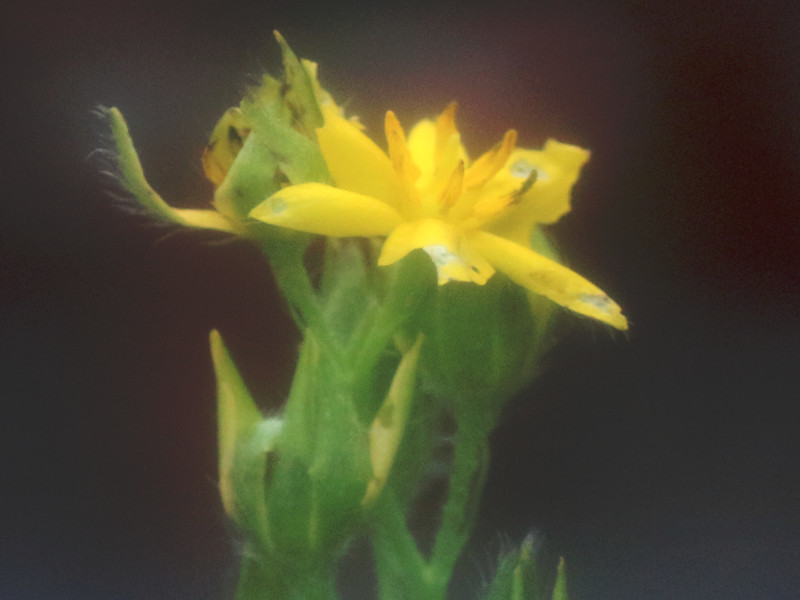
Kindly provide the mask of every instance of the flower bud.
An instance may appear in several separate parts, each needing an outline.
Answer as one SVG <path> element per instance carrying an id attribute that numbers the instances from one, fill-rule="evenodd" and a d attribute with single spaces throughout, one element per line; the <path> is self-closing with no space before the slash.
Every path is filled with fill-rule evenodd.
<path id="1" fill-rule="evenodd" d="M 455 281 L 439 286 L 427 309 L 426 342 L 423 352 L 423 364 L 426 386 L 441 398 L 452 398 L 457 405 L 466 406 L 490 419 L 495 419 L 504 402 L 527 383 L 534 373 L 537 361 L 548 346 L 549 331 L 556 305 L 545 298 L 528 292 L 499 272 L 481 286 Z M 555 255 L 543 235 L 534 235 L 533 244 L 538 253 Z"/>
<path id="2" fill-rule="evenodd" d="M 520 548 L 500 558 L 495 577 L 482 596 L 483 600 L 567 600 L 564 558 L 558 559 L 558 563 L 543 560 L 535 546 L 536 537 L 529 535 L 523 541 Z"/>
<path id="3" fill-rule="evenodd" d="M 263 418 L 255 406 L 218 333 L 212 332 L 211 343 L 218 384 L 220 459 L 220 489 L 225 509 L 252 544 L 252 549 L 270 561 L 299 568 L 317 569 L 330 562 L 361 521 L 365 507 L 374 501 L 388 478 L 403 435 L 415 389 L 416 365 L 422 338 L 404 353 L 382 406 L 369 428 L 362 423 L 349 389 L 349 377 L 343 377 L 335 356 L 307 330 L 290 398 L 281 418 Z"/>

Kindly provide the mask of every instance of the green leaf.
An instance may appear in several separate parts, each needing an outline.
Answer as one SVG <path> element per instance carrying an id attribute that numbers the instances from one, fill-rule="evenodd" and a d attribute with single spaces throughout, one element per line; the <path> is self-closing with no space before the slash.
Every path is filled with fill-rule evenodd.
<path id="1" fill-rule="evenodd" d="M 141 205 L 152 214 L 167 220 L 180 222 L 174 212 L 158 194 L 154 191 L 145 178 L 140 160 L 136 151 L 126 122 L 120 111 L 113 106 L 106 112 L 115 146 L 118 167 L 120 171 L 123 186 L 132 193 Z"/>
<path id="2" fill-rule="evenodd" d="M 284 411 L 284 428 L 273 476 L 267 491 L 271 536 L 277 547 L 293 552 L 297 560 L 307 557 L 324 560 L 334 554 L 349 537 L 362 516 L 361 503 L 371 473 L 366 428 L 360 421 L 354 406 L 347 372 L 340 369 L 337 353 L 323 345 L 311 329 L 307 330 L 290 396 Z"/>
<path id="3" fill-rule="evenodd" d="M 282 422 L 278 419 L 264 419 L 252 399 L 218 332 L 214 329 L 210 336 L 211 350 L 217 381 L 219 464 L 220 489 L 224 508 L 231 518 L 244 530 L 255 534 L 262 542 L 266 542 L 269 536 L 263 483 L 267 467 L 267 456 L 275 447 L 282 429 Z"/>
<path id="4" fill-rule="evenodd" d="M 396 458 L 397 452 L 405 433 L 407 422 L 415 394 L 417 362 L 424 337 L 420 334 L 413 346 L 404 353 L 393 379 L 388 393 L 369 430 L 369 445 L 372 470 L 372 476 L 362 503 L 371 504 L 382 490 L 388 479 Z"/>
<path id="5" fill-rule="evenodd" d="M 221 185 L 216 189 L 213 202 L 216 209 L 229 217 L 243 220 L 247 218 L 251 209 L 280 189 L 278 174 L 278 161 L 261 134 L 252 131 L 243 144 Z"/>
<path id="6" fill-rule="evenodd" d="M 560 558 L 556 570 L 554 562 L 544 559 L 540 554 L 542 549 L 534 550 L 534 536 L 528 536 L 522 543 L 519 549 L 507 554 L 499 559 L 498 568 L 494 578 L 482 596 L 482 600 L 567 600 L 564 559 Z"/>
<path id="7" fill-rule="evenodd" d="M 564 559 L 560 558 L 557 570 L 557 574 L 552 596 L 552 600 L 568 600 L 566 584 L 565 563 Z"/>
<path id="8" fill-rule="evenodd" d="M 270 90 L 265 92 L 255 101 L 243 105 L 242 110 L 252 128 L 251 136 L 256 134 L 290 184 L 313 182 L 327 183 L 331 180 L 319 146 L 312 139 L 292 125 L 291 109 L 284 103 L 279 91 Z M 266 77 L 264 85 L 273 88 L 277 82 Z M 261 165 L 252 165 L 255 169 Z M 265 195 L 261 200 L 267 199 Z"/>

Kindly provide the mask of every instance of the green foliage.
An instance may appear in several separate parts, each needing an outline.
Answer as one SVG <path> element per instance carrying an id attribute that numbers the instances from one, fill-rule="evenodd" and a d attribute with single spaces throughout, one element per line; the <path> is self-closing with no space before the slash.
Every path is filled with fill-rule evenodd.
<path id="1" fill-rule="evenodd" d="M 312 120 L 310 106 L 316 107 L 316 100 L 310 85 L 284 83 L 264 75 L 261 86 L 251 91 L 241 104 L 241 112 L 249 128 L 249 133 L 224 180 L 215 193 L 214 205 L 221 213 L 244 220 L 254 207 L 280 189 L 281 183 L 327 182 L 330 178 L 322 155 L 314 140 L 313 128 L 308 129 Z M 293 80 L 303 81 L 300 71 L 308 78 L 303 66 L 298 63 L 291 70 Z M 285 88 L 291 90 L 291 94 L 284 93 Z M 304 116 L 298 121 L 298 111 Z"/>
<path id="2" fill-rule="evenodd" d="M 522 543 L 519 549 L 500 557 L 497 570 L 494 578 L 482 596 L 482 600 L 567 600 L 564 559 L 560 559 L 557 566 L 553 571 L 548 570 L 548 566 L 544 561 L 537 559 L 532 536 L 528 536 Z"/>
<path id="3" fill-rule="evenodd" d="M 122 185 L 133 194 L 142 207 L 154 215 L 168 220 L 172 219 L 172 210 L 152 188 L 146 180 L 141 163 L 132 141 L 127 124 L 119 110 L 115 108 L 109 108 L 106 113 L 115 147 L 117 164 L 120 172 Z"/>

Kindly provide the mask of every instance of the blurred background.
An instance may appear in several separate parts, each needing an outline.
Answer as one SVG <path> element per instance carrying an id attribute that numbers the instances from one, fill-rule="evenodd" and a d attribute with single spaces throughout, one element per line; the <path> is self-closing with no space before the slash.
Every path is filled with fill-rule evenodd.
<path id="1" fill-rule="evenodd" d="M 800 145 L 800 13 L 792 2 L 491 2 L 416 2 L 384 7 L 376 3 L 83 1 L 59 4 L 33 0 L 7 3 L 0 10 L 2 113 L 0 232 L 0 599 L 212 600 L 233 598 L 237 550 L 217 499 L 214 385 L 207 349 L 207 330 L 217 326 L 229 340 L 251 387 L 265 406 L 278 406 L 288 384 L 298 341 L 262 260 L 249 246 L 202 233 L 168 233 L 112 204 L 92 151 L 109 143 L 96 106 L 118 106 L 126 117 L 151 184 L 175 206 L 204 206 L 212 196 L 198 160 L 215 121 L 262 71 L 280 73 L 279 53 L 270 31 L 279 29 L 299 55 L 319 62 L 321 81 L 380 140 L 384 110 L 392 107 L 407 126 L 457 100 L 462 137 L 475 154 L 489 147 L 510 127 L 519 130 L 521 146 L 536 147 L 549 137 L 591 148 L 593 155 L 574 193 L 574 210 L 551 230 L 568 263 L 618 300 L 633 324 L 627 338 L 577 318 L 564 327 L 564 344 L 549 356 L 541 377 L 514 402 L 493 441 L 493 463 L 474 543 L 458 568 L 452 598 L 468 598 L 493 569 L 496 554 L 533 529 L 543 531 L 568 562 L 571 600 L 797 598 L 800 593 L 800 448 L 796 405 L 800 397 L 800 226 L 798 149 Z M 373 580 L 357 566 L 362 551 L 356 547 L 348 566 L 352 598 L 370 597 Z"/>

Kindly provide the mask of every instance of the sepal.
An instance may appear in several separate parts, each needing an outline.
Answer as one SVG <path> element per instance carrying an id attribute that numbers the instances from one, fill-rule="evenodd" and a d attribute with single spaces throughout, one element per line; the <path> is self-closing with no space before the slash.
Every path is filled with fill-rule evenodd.
<path id="1" fill-rule="evenodd" d="M 420 334 L 414 344 L 405 352 L 396 372 L 386 398 L 369 429 L 369 447 L 372 470 L 372 475 L 362 501 L 363 506 L 373 504 L 385 485 L 393 466 L 397 452 L 404 435 L 415 392 L 416 374 L 417 363 L 424 337 Z"/>
<path id="2" fill-rule="evenodd" d="M 533 314 L 525 292 L 502 275 L 497 273 L 482 287 L 463 282 L 452 282 L 439 287 L 428 313 L 427 338 L 423 361 L 426 385 L 442 398 L 453 398 L 453 412 L 470 413 L 493 423 L 506 400 L 527 382 L 540 349 L 540 339 L 546 325 Z M 483 430 L 492 430 L 491 424 Z"/>
<path id="3" fill-rule="evenodd" d="M 223 506 L 227 514 L 243 531 L 266 540 L 268 536 L 264 481 L 269 462 L 268 456 L 275 451 L 282 428 L 282 420 L 275 418 L 264 419 L 249 393 L 219 333 L 215 329 L 210 336 L 211 351 L 217 380 L 219 465 L 219 485 Z"/>
<path id="4" fill-rule="evenodd" d="M 250 90 L 238 108 L 229 109 L 221 118 L 204 153 L 204 165 L 207 177 L 217 186 L 213 204 L 222 213 L 231 218 L 245 220 L 252 209 L 287 184 L 331 181 L 314 132 L 323 122 L 315 89 L 318 85 L 313 63 L 299 60 L 282 37 L 276 32 L 276 38 L 281 48 L 285 72 L 285 81 L 280 81 L 265 74 L 259 86 Z"/>

